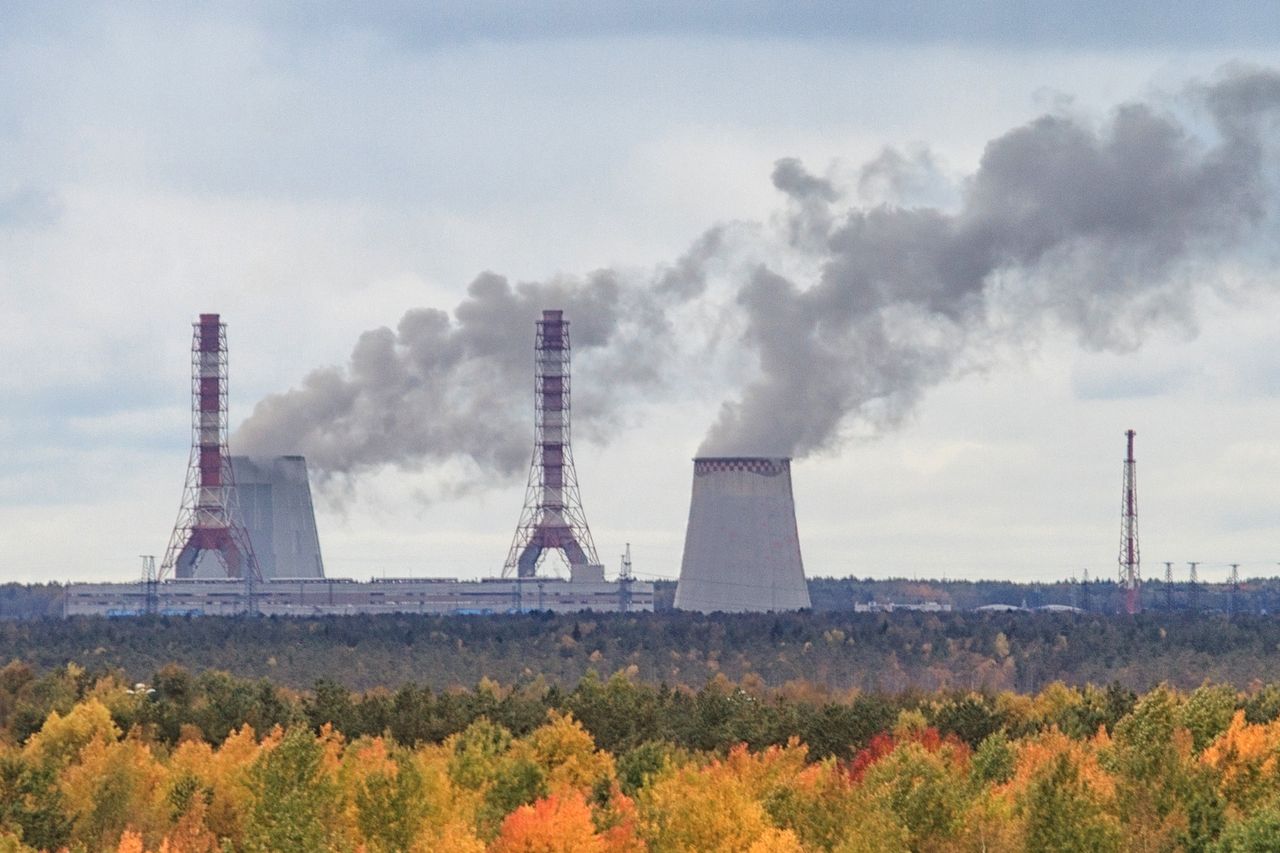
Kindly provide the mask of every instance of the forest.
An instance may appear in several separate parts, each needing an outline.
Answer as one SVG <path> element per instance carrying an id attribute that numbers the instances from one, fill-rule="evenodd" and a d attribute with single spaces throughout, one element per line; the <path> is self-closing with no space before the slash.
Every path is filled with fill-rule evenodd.
<path id="1" fill-rule="evenodd" d="M 697 851 L 1223 851 L 1280 849 L 1280 622 L 1226 597 L 1227 608 L 1193 612 L 1176 601 L 1135 616 L 1089 611 L 855 612 L 814 597 L 814 611 L 782 614 L 600 613 L 454 616 L 31 618 L 14 615 L 37 597 L 26 587 L 0 624 L 0 732 L 0 851 L 164 853 L 250 851 L 456 851 L 478 853 Z M 984 598 L 1020 595 L 1030 607 L 1073 589 L 906 582 L 872 589 L 848 579 L 812 586 L 833 601 L 935 601 L 965 608 Z"/>
<path id="2" fill-rule="evenodd" d="M 485 680 L 473 687 L 440 692 L 410 684 L 355 694 L 329 680 L 301 692 L 213 671 L 195 674 L 169 664 L 141 684 L 72 664 L 43 672 L 14 661 L 0 670 L 0 849 L 188 853 L 223 851 L 458 851 L 462 853 L 700 851 L 775 853 L 878 851 L 1276 850 L 1280 843 L 1280 683 L 1245 690 L 1208 682 L 1188 692 L 1162 685 L 1139 695 L 1118 685 L 1073 687 L 1055 681 L 1036 693 L 955 691 L 872 694 L 797 683 L 778 688 L 716 676 L 697 690 L 646 684 L 624 671 L 603 680 L 591 674 L 567 690 L 537 679 L 516 687 Z"/>
<path id="3" fill-rule="evenodd" d="M 1071 684 L 1118 682 L 1132 690 L 1145 690 L 1163 682 L 1189 690 L 1205 679 L 1240 685 L 1280 680 L 1280 622 L 1268 616 L 1150 612 L 1133 617 L 1065 612 L 859 613 L 821 610 L 809 613 L 712 615 L 667 611 L 662 613 L 472 616 L 387 615 L 302 618 L 221 617 L 81 618 L 0 622 L 0 661 L 19 659 L 45 670 L 71 662 L 93 671 L 117 670 L 137 682 L 171 661 L 194 671 L 216 669 L 302 689 L 325 677 L 357 690 L 413 682 L 439 689 L 474 684 L 481 674 L 508 685 L 539 677 L 565 688 L 590 672 L 633 671 L 641 681 L 697 688 L 719 673 L 735 681 L 758 679 L 771 687 L 802 680 L 842 689 L 890 692 L 949 689 L 1036 692 L 1056 679 Z"/>

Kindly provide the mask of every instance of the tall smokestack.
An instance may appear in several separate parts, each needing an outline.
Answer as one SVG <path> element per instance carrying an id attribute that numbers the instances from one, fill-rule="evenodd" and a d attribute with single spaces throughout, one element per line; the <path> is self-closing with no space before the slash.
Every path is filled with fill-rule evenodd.
<path id="1" fill-rule="evenodd" d="M 675 596 L 675 608 L 702 612 L 787 611 L 811 607 L 800 551 L 788 457 L 706 457 L 695 459 L 690 512 L 680 577 Z"/>
<path id="2" fill-rule="evenodd" d="M 228 447 L 228 356 L 226 326 L 217 314 L 201 314 L 193 325 L 192 358 L 192 447 L 182 502 L 161 569 L 161 575 L 183 578 L 222 577 L 261 580 L 262 576 L 249 537 L 240 517 L 233 467 Z"/>
<path id="3" fill-rule="evenodd" d="M 546 551 L 557 550 L 564 555 L 573 578 L 600 566 L 582 506 L 572 452 L 570 424 L 570 352 L 569 325 L 561 310 L 544 310 L 537 326 L 535 345 L 535 443 L 524 507 L 501 576 L 534 577 Z"/>

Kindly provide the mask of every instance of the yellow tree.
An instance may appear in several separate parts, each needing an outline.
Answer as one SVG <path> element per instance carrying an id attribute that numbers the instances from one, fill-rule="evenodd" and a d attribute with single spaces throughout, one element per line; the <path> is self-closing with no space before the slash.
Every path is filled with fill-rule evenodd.
<path id="1" fill-rule="evenodd" d="M 62 771 L 62 788 L 68 808 L 74 816 L 72 840 L 88 849 L 105 849 L 115 845 L 128 827 L 137 831 L 157 844 L 170 823 L 164 800 L 167 772 L 155 759 L 148 745 L 132 735 L 121 741 L 91 740 L 80 752 L 80 760 Z"/>
<path id="2" fill-rule="evenodd" d="M 547 723 L 535 730 L 516 746 L 516 754 L 526 756 L 543 770 L 548 788 L 552 793 L 568 789 L 588 794 L 595 789 L 608 786 L 617 778 L 613 757 L 605 752 L 597 750 L 593 738 L 572 715 L 551 711 Z"/>
<path id="3" fill-rule="evenodd" d="M 64 716 L 55 710 L 51 712 L 39 731 L 29 739 L 24 749 L 25 757 L 30 761 L 56 768 L 63 767 L 75 760 L 86 745 L 94 741 L 113 742 L 119 739 L 121 732 L 112 719 L 110 711 L 102 702 L 93 697 L 77 704 Z"/>
<path id="4" fill-rule="evenodd" d="M 244 820 L 250 801 L 247 773 L 262 751 L 272 749 L 279 741 L 282 733 L 275 731 L 259 745 L 252 727 L 246 725 L 231 733 L 216 751 L 204 741 L 187 740 L 180 743 L 170 757 L 170 801 L 177 811 L 183 812 L 197 796 L 206 802 L 201 818 L 206 828 L 215 835 L 238 846 L 242 843 Z"/>
<path id="5" fill-rule="evenodd" d="M 1280 720 L 1257 725 L 1246 723 L 1244 711 L 1238 711 L 1233 716 L 1226 730 L 1202 752 L 1201 761 L 1218 775 L 1218 788 L 1222 796 L 1238 813 L 1251 812 L 1267 799 L 1280 794 Z"/>
<path id="6" fill-rule="evenodd" d="M 773 825 L 763 804 L 755 795 L 753 789 L 759 790 L 762 775 L 759 767 L 752 767 L 750 759 L 731 756 L 731 760 L 714 763 L 706 768 L 687 766 L 663 770 L 639 793 L 640 835 L 655 853 L 738 853 L 745 850 L 764 849 L 788 850 L 798 847 L 798 840 L 792 831 L 779 829 Z M 762 842 L 773 847 L 757 848 Z"/>

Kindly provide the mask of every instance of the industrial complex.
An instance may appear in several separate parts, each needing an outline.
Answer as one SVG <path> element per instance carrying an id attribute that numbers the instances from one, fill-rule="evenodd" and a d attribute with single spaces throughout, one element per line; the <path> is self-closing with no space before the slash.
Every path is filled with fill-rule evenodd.
<path id="1" fill-rule="evenodd" d="M 383 578 L 364 581 L 326 577 L 306 461 L 300 454 L 269 457 L 233 456 L 229 449 L 227 328 L 218 314 L 202 314 L 193 325 L 191 451 L 177 520 L 160 567 L 146 557 L 142 579 L 129 583 L 80 583 L 67 586 L 65 615 L 229 615 L 245 613 L 286 616 L 395 613 L 488 614 L 539 612 L 641 612 L 655 609 L 654 583 L 636 579 L 631 569 L 629 544 L 619 574 L 607 580 L 586 519 L 572 452 L 569 322 L 560 310 L 544 310 L 536 325 L 534 351 L 534 444 L 524 504 L 500 576 L 475 580 L 439 578 Z M 711 456 L 695 458 L 689 514 L 674 607 L 703 613 L 792 611 L 811 608 L 797 527 L 790 458 L 779 456 Z M 1134 430 L 1126 434 L 1119 579 L 1131 614 L 1141 610 Z M 1165 592 L 1173 589 L 1172 563 L 1166 563 Z M 1233 564 L 1231 581 L 1233 603 L 1240 579 Z M 1196 563 L 1191 563 L 1191 590 L 1197 588 Z"/>
<path id="2" fill-rule="evenodd" d="M 297 455 L 262 458 L 232 455 L 229 448 L 227 327 L 218 314 L 202 314 L 192 328 L 192 446 L 179 514 L 158 572 L 147 562 L 140 582 L 71 584 L 66 593 L 66 615 L 309 615 L 372 613 L 484 614 L 544 611 L 652 611 L 654 584 L 632 578 L 629 558 L 618 577 L 607 581 L 582 509 L 570 442 L 570 326 L 560 310 L 546 310 L 535 326 L 535 442 L 526 500 L 502 577 L 478 580 L 385 578 L 364 582 L 326 577 L 305 459 Z M 567 578 L 545 572 L 546 556 L 559 551 L 568 567 Z"/>

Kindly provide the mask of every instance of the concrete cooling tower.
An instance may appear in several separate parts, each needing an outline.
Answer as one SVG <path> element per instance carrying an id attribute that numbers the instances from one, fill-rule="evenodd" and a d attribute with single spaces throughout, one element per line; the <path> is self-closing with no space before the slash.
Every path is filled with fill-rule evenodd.
<path id="1" fill-rule="evenodd" d="M 264 579 L 303 578 L 323 578 L 324 574 L 306 463 L 303 456 L 256 457 L 232 456 L 232 461 L 241 517 L 247 530 Z"/>
<path id="2" fill-rule="evenodd" d="M 746 457 L 695 458 L 691 505 L 680 576 L 675 597 L 675 608 L 704 612 L 785 611 L 811 607 L 801 559 L 788 458 Z"/>

